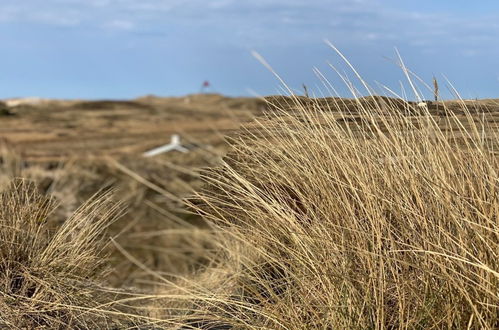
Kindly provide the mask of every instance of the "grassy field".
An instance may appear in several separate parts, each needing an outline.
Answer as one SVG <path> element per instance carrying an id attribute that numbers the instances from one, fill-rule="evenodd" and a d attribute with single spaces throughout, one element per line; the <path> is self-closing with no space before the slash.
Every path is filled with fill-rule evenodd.
<path id="1" fill-rule="evenodd" d="M 494 329 L 499 328 L 499 136 L 499 100 L 436 102 L 423 109 L 414 103 L 386 97 L 330 98 L 285 97 L 249 98 L 228 98 L 217 95 L 193 95 L 180 98 L 147 97 L 129 101 L 44 101 L 4 108 L 0 121 L 0 327 L 20 328 L 203 329 L 404 329 L 449 328 Z M 170 153 L 152 158 L 142 158 L 143 151 L 168 142 L 172 133 L 179 133 L 186 142 L 200 146 L 188 154 Z"/>

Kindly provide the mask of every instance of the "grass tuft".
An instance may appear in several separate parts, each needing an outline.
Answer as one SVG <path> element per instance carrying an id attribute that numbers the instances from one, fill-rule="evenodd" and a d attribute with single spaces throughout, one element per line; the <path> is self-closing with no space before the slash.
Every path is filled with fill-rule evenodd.
<path id="1" fill-rule="evenodd" d="M 108 205 L 108 195 L 96 196 L 83 205 L 58 228 L 51 228 L 48 218 L 55 206 L 53 200 L 38 193 L 34 185 L 29 181 L 16 179 L 0 195 L 0 327 L 23 328 L 91 328 L 100 327 L 108 322 L 107 312 L 112 311 L 112 307 L 99 308 L 100 303 L 108 303 L 112 301 L 112 297 L 102 285 L 106 273 L 105 260 L 102 251 L 104 244 L 103 235 L 106 228 L 116 217 L 120 209 L 120 205 Z"/>

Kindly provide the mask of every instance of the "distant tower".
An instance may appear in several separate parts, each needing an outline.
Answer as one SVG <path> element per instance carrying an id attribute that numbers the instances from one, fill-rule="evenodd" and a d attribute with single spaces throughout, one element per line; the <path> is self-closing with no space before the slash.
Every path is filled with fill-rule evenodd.
<path id="1" fill-rule="evenodd" d="M 211 86 L 210 82 L 207 80 L 205 80 L 202 84 L 201 88 L 200 89 L 200 93 L 206 93 L 207 91 Z"/>

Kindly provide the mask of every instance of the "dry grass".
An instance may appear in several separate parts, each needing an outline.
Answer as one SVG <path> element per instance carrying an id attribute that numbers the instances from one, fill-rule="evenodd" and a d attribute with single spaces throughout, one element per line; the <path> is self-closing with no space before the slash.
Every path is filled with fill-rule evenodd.
<path id="1" fill-rule="evenodd" d="M 197 151 L 179 159 L 166 157 L 146 161 L 135 158 L 71 160 L 55 165 L 32 164 L 24 160 L 11 148 L 3 146 L 0 151 L 0 191 L 3 195 L 0 211 L 0 235 L 10 237 L 1 240 L 12 244 L 0 245 L 0 250 L 17 259 L 16 263 L 5 260 L 5 284 L 0 307 L 0 327 L 19 328 L 126 328 L 141 324 L 146 327 L 151 322 L 164 321 L 152 318 L 151 306 L 144 303 L 144 295 L 149 295 L 157 282 L 150 272 L 139 267 L 130 260 L 136 258 L 148 269 L 159 272 L 169 279 L 192 273 L 206 262 L 211 239 L 200 218 L 187 212 L 181 206 L 181 197 L 192 193 L 195 186 L 202 184 L 194 168 L 213 160 Z M 66 255 L 53 254 L 51 265 L 46 265 L 47 260 L 37 259 L 49 245 L 51 250 L 58 246 Z M 67 258 L 78 264 L 76 268 L 66 269 Z M 104 189 L 114 192 L 97 198 L 95 194 Z M 113 221 L 119 204 L 120 221 Z M 114 237 L 114 244 L 110 244 L 109 237 Z M 36 297 L 32 296 L 35 289 L 39 292 Z M 13 247 L 19 247 L 20 251 L 13 251 Z M 211 155 L 214 161 L 217 155 Z M 13 290 L 8 286 L 12 282 Z"/>
<path id="2" fill-rule="evenodd" d="M 205 226 L 201 218 L 187 212 L 183 206 L 181 199 L 192 194 L 194 190 L 203 185 L 195 168 L 217 161 L 214 155 L 211 160 L 196 152 L 180 157 L 145 160 L 145 159 L 124 158 L 120 160 L 99 158 L 75 161 L 70 160 L 55 166 L 24 164 L 18 154 L 5 148 L 0 153 L 0 191 L 8 188 L 10 181 L 20 177 L 30 180 L 41 194 L 54 201 L 54 208 L 47 216 L 50 228 L 58 228 L 82 205 L 98 191 L 112 189 L 113 193 L 109 198 L 112 202 L 122 204 L 125 211 L 118 222 L 109 224 L 107 231 L 110 236 L 114 236 L 116 242 L 150 268 L 157 271 L 168 272 L 176 276 L 189 274 L 195 269 L 206 262 L 205 254 L 211 240 L 202 238 Z M 107 246 L 106 251 L 111 253 L 109 260 L 112 272 L 106 277 L 114 287 L 151 287 L 151 276 L 145 273 L 113 246 Z"/>
<path id="3" fill-rule="evenodd" d="M 23 180 L 16 180 L 0 194 L 0 263 L 0 326 L 12 328 L 92 328 L 118 323 L 119 317 L 110 318 L 107 313 L 113 311 L 112 303 L 104 309 L 98 306 L 117 299 L 103 287 L 106 270 L 106 260 L 102 254 L 104 229 L 116 218 L 119 206 L 106 203 L 106 196 L 96 197 L 83 205 L 57 229 L 50 228 L 48 217 L 54 207 L 53 201 L 39 194 L 33 184 Z"/>
<path id="4" fill-rule="evenodd" d="M 214 324 L 246 328 L 290 329 L 415 328 L 458 328 L 493 329 L 499 327 L 499 202 L 498 161 L 496 153 L 497 130 L 475 120 L 463 104 L 461 110 L 467 115 L 459 118 L 445 108 L 446 117 L 439 119 L 426 112 L 419 116 L 406 116 L 397 108 L 386 109 L 375 102 L 359 102 L 355 110 L 362 119 L 348 124 L 313 106 L 302 104 L 295 98 L 295 114 L 280 111 L 247 132 L 244 137 L 233 141 L 233 150 L 221 167 L 204 174 L 209 185 L 201 197 L 200 213 L 220 232 L 224 262 L 208 270 L 207 281 L 199 282 L 189 293 L 197 297 L 188 324 Z M 438 124 L 441 119 L 456 129 L 445 133 Z"/>
<path id="5" fill-rule="evenodd" d="M 384 97 L 358 97 L 348 100 L 337 98 L 324 99 L 269 97 L 275 111 L 245 126 L 240 135 L 230 140 L 231 150 L 224 160 L 196 158 L 202 155 L 191 153 L 177 163 L 168 156 L 146 161 L 127 157 L 90 160 L 83 164 L 68 161 L 55 169 L 27 165 L 15 154 L 4 150 L 0 158 L 0 268 L 0 326 L 64 328 L 129 327 L 192 329 L 399 329 L 454 328 L 491 329 L 499 328 L 499 171 L 497 115 L 463 102 L 439 103 L 437 109 L 423 110 L 412 103 Z M 194 190 L 201 192 L 189 203 L 205 221 L 182 210 L 180 200 Z M 87 201 L 101 187 L 114 188 L 114 197 Z M 122 200 L 129 210 L 122 220 L 111 225 L 118 208 L 116 200 Z M 106 227 L 116 238 L 113 246 L 102 240 Z M 27 177 L 35 181 L 41 195 L 26 181 L 11 181 L 16 177 Z M 201 173 L 191 167 L 220 165 Z M 100 258 L 109 253 L 112 259 Z"/>

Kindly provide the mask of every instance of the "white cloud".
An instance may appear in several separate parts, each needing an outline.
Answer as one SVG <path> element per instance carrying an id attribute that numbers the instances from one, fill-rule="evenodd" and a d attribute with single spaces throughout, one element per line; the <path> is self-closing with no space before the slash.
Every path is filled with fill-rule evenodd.
<path id="1" fill-rule="evenodd" d="M 476 49 L 466 48 L 464 49 L 462 49 L 460 53 L 464 56 L 467 57 L 472 57 L 476 56 L 480 54 L 480 51 Z"/>
<path id="2" fill-rule="evenodd" d="M 27 13 L 26 18 L 27 20 L 45 24 L 58 26 L 63 27 L 70 27 L 79 25 L 81 22 L 81 17 L 77 13 L 65 12 L 59 12 L 59 13 L 47 11 L 41 11 L 43 12 L 31 13 Z"/>
<path id="3" fill-rule="evenodd" d="M 374 40 L 379 40 L 381 36 L 379 34 L 370 32 L 365 35 L 365 37 L 367 40 L 376 41 Z"/>
<path id="4" fill-rule="evenodd" d="M 1 8 L 0 13 L 0 22 L 6 22 L 15 21 L 20 11 L 20 7 L 9 6 L 5 6 Z"/>
<path id="5" fill-rule="evenodd" d="M 130 31 L 135 29 L 136 25 L 134 22 L 127 20 L 123 20 L 115 19 L 117 20 L 112 20 L 104 24 L 103 27 L 107 29 L 115 30 Z"/>

